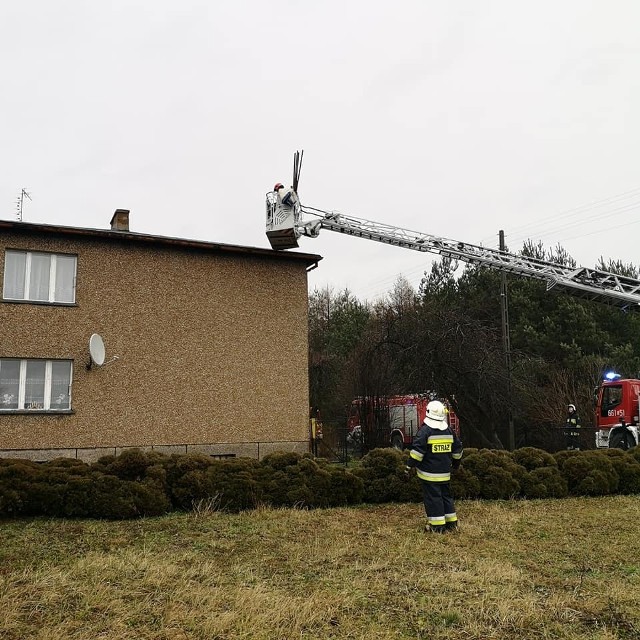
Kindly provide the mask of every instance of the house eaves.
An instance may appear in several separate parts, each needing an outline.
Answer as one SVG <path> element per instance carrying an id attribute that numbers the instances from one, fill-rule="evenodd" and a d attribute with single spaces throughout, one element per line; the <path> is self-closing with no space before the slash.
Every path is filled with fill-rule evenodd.
<path id="1" fill-rule="evenodd" d="M 142 244 L 230 254 L 250 256 L 281 261 L 293 261 L 306 263 L 307 271 L 314 269 L 322 259 L 321 255 L 284 251 L 277 251 L 271 249 L 202 241 L 174 237 L 153 235 L 128 231 L 120 231 L 73 227 L 45 224 L 0 220 L 0 232 L 7 231 L 35 235 L 63 236 L 80 237 L 101 240 L 106 242 Z"/>

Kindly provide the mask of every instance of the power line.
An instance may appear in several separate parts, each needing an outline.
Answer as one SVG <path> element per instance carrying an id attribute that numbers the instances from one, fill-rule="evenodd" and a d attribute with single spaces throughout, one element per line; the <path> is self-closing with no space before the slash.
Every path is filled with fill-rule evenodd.
<path id="1" fill-rule="evenodd" d="M 571 219 L 575 219 L 584 220 L 583 214 L 587 211 L 601 207 L 606 204 L 613 204 L 618 201 L 622 201 L 637 197 L 640 193 L 640 187 L 617 194 L 586 203 L 582 205 L 565 210 L 525 224 L 511 229 L 507 229 L 507 234 L 511 239 L 515 236 L 526 237 L 530 236 L 536 228 L 545 227 L 547 231 L 553 232 L 546 223 L 551 220 L 555 221 Z M 601 215 L 596 212 L 595 216 Z M 494 240 L 493 235 L 490 240 Z M 484 241 L 489 240 L 486 237 Z M 628 204 L 624 206 L 632 206 Z"/>
<path id="2" fill-rule="evenodd" d="M 583 226 L 591 222 L 602 221 L 640 208 L 640 201 L 605 212 L 597 212 L 583 219 L 578 223 L 567 223 L 552 227 L 547 228 L 543 233 L 535 234 L 541 238 L 559 235 L 568 230 L 573 229 L 579 226 Z M 520 235 L 516 234 L 515 236 L 510 236 L 511 240 L 519 241 L 524 240 L 534 234 L 525 235 Z M 637 222 L 632 220 L 627 223 L 617 226 L 616 228 Z"/>
<path id="3" fill-rule="evenodd" d="M 582 234 L 581 235 L 573 236 L 567 238 L 563 238 L 563 240 L 571 240 L 589 236 L 617 229 L 635 224 L 640 224 L 640 219 L 632 222 L 626 223 L 620 225 L 609 227 L 591 232 Z"/>

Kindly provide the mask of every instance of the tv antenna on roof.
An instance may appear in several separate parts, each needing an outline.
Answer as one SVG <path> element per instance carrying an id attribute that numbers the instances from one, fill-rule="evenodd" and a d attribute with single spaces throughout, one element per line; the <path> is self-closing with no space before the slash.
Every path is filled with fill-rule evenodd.
<path id="1" fill-rule="evenodd" d="M 23 209 L 25 195 L 31 202 L 32 198 L 25 188 L 22 188 L 19 196 L 16 201 L 16 212 L 18 220 L 22 223 L 23 217 Z"/>

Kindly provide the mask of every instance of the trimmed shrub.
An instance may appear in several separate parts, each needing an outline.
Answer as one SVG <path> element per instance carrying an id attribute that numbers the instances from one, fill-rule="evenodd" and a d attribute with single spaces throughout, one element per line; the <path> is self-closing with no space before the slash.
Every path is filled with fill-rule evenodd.
<path id="1" fill-rule="evenodd" d="M 597 496 L 615 493 L 619 483 L 619 478 L 609 457 L 599 451 L 585 451 L 587 452 L 559 452 L 556 456 L 562 475 L 566 479 L 570 494 L 574 495 Z M 575 455 L 563 455 L 571 453 Z"/>
<path id="2" fill-rule="evenodd" d="M 106 475 L 99 473 L 94 473 L 92 478 L 93 482 L 92 503 L 92 516 L 113 520 L 133 518 L 139 515 L 135 507 L 132 496 L 126 489 L 126 482 L 113 475 Z"/>
<path id="3" fill-rule="evenodd" d="M 93 476 L 93 486 L 91 510 L 89 514 L 93 517 L 117 520 L 160 515 L 170 511 L 171 504 L 167 496 L 154 483 L 122 480 L 112 475 L 104 475 L 96 472 Z"/>
<path id="4" fill-rule="evenodd" d="M 126 485 L 126 489 L 130 492 L 136 513 L 136 517 L 148 517 L 164 515 L 172 510 L 172 504 L 162 485 L 149 478 L 147 478 L 141 482 L 124 481 Z"/>
<path id="5" fill-rule="evenodd" d="M 62 517 L 85 517 L 94 515 L 93 501 L 95 494 L 94 488 L 95 480 L 89 473 L 81 475 L 67 475 L 66 477 L 55 473 L 50 469 L 43 475 L 43 481 L 40 485 L 40 497 L 45 500 L 47 495 L 51 496 L 51 502 L 43 505 L 41 512 L 47 515 Z"/>
<path id="6" fill-rule="evenodd" d="M 76 459 L 61 458 L 42 464 L 20 459 L 0 459 L 0 517 L 43 515 L 57 517 L 85 517 L 121 519 L 160 515 L 173 509 L 192 510 L 204 501 L 216 508 L 235 512 L 253 508 L 260 504 L 281 507 L 297 506 L 307 508 L 341 506 L 361 503 L 420 502 L 422 497 L 421 483 L 414 474 L 408 480 L 404 470 L 409 454 L 388 447 L 371 451 L 353 472 L 331 464 L 325 459 L 288 452 L 272 453 L 261 461 L 250 458 L 214 459 L 201 454 L 167 455 L 130 448 L 118 456 L 106 456 L 90 466 Z M 465 450 L 460 468 L 452 473 L 451 487 L 455 499 L 561 498 L 569 495 L 595 496 L 616 493 L 640 493 L 640 450 L 562 451 L 553 455 L 534 447 L 526 447 L 513 452 L 473 448 Z"/>
<path id="7" fill-rule="evenodd" d="M 362 502 L 364 493 L 364 484 L 363 480 L 347 470 L 333 467 L 329 469 L 330 481 L 329 506 L 342 506 L 358 504 Z"/>
<path id="8" fill-rule="evenodd" d="M 630 451 L 625 451 L 618 449 L 605 449 L 600 452 L 610 460 L 619 479 L 617 488 L 617 492 L 621 494 L 635 494 L 640 493 L 640 460 L 633 456 Z"/>
<path id="9" fill-rule="evenodd" d="M 10 517 L 19 515 L 23 509 L 23 502 L 21 492 L 7 487 L 0 479 L 0 517 Z"/>
<path id="10" fill-rule="evenodd" d="M 101 458 L 95 466 L 94 464 L 94 470 L 98 470 L 107 475 L 112 475 L 124 480 L 142 480 L 146 475 L 147 468 L 153 463 L 149 458 L 148 454 L 137 448 L 123 450 L 118 456 L 110 456 Z"/>
<path id="11" fill-rule="evenodd" d="M 270 467 L 275 470 L 283 470 L 289 467 L 295 466 L 303 456 L 300 454 L 293 452 L 276 452 L 269 454 L 262 459 L 262 464 Z"/>
<path id="12" fill-rule="evenodd" d="M 176 508 L 182 510 L 190 510 L 194 504 L 193 497 L 198 496 L 196 500 L 200 499 L 204 490 L 200 487 L 203 481 L 199 479 L 199 474 L 192 474 L 196 471 L 204 471 L 213 465 L 216 461 L 207 456 L 199 454 L 173 454 L 164 459 L 161 464 L 165 471 L 169 497 Z"/>
<path id="13" fill-rule="evenodd" d="M 491 450 L 481 449 L 463 458 L 461 467 L 478 479 L 480 493 L 479 497 L 490 499 L 507 499 L 520 496 L 521 486 L 527 474 L 526 469 L 520 465 L 515 463 L 509 452 L 499 452 Z"/>
<path id="14" fill-rule="evenodd" d="M 476 476 L 472 473 L 462 464 L 457 470 L 452 473 L 451 487 L 451 491 L 455 499 L 475 499 L 481 496 L 481 491 L 480 482 Z"/>
<path id="15" fill-rule="evenodd" d="M 160 463 L 156 464 L 153 464 L 147 467 L 145 481 L 152 482 L 163 491 L 169 500 L 171 491 L 168 482 L 167 475 L 167 471 L 164 465 Z"/>
<path id="16" fill-rule="evenodd" d="M 172 504 L 178 509 L 186 511 L 193 509 L 195 505 L 206 499 L 212 498 L 216 496 L 216 492 L 206 474 L 207 469 L 196 469 L 185 473 L 176 479 L 170 488 Z"/>
<path id="17" fill-rule="evenodd" d="M 522 495 L 527 498 L 533 499 L 550 498 L 562 498 L 568 496 L 568 487 L 566 479 L 563 477 L 557 465 L 552 466 L 541 466 L 530 471 L 524 478 L 522 482 Z"/>
<path id="18" fill-rule="evenodd" d="M 520 494 L 521 488 L 520 484 L 507 469 L 494 465 L 490 465 L 484 470 L 479 478 L 480 486 L 480 497 L 487 499 L 499 500 L 503 500 L 515 498 Z"/>
<path id="19" fill-rule="evenodd" d="M 528 471 L 532 471 L 535 469 L 546 467 L 558 467 L 558 463 L 552 454 L 540 449 L 532 447 L 525 447 L 515 450 L 512 454 L 513 460 Z"/>
<path id="20" fill-rule="evenodd" d="M 206 488 L 207 495 L 200 497 L 212 499 L 219 508 L 235 512 L 256 507 L 262 500 L 261 491 L 257 477 L 260 466 L 258 461 L 250 458 L 236 458 L 238 459 L 220 460 L 215 461 L 212 465 L 200 473 L 204 474 L 202 488 Z"/>
<path id="21" fill-rule="evenodd" d="M 84 474 L 90 466 L 80 459 L 59 457 L 49 461 L 42 465 L 37 465 L 41 468 L 46 468 L 51 470 L 58 469 L 66 470 L 70 474 L 76 473 L 80 474 Z"/>
<path id="22" fill-rule="evenodd" d="M 632 448 L 627 451 L 627 454 L 633 457 L 636 461 L 640 463 L 640 446 L 637 446 Z"/>
<path id="23" fill-rule="evenodd" d="M 325 458 L 312 458 L 320 468 L 327 471 L 330 475 L 331 485 L 329 495 L 329 506 L 343 506 L 362 503 L 364 484 L 362 479 L 358 477 L 351 471 L 343 467 L 332 464 Z"/>
<path id="24" fill-rule="evenodd" d="M 293 483 L 299 483 L 308 487 L 317 498 L 315 498 L 305 506 L 326 506 L 330 503 L 331 483 L 331 474 L 316 463 L 313 459 L 304 457 L 296 465 L 288 467 L 285 470 L 290 477 Z"/>
<path id="25" fill-rule="evenodd" d="M 265 503 L 278 507 L 290 506 L 309 507 L 325 507 L 331 505 L 331 474 L 317 463 L 309 456 L 288 452 L 286 453 L 275 453 L 265 457 L 261 463 L 262 468 L 259 473 L 260 481 L 260 487 Z"/>
<path id="26" fill-rule="evenodd" d="M 29 491 L 32 484 L 38 480 L 40 472 L 39 465 L 29 460 L 15 459 L 0 459 L 0 517 L 10 517 L 20 515 L 29 515 L 35 512 L 31 509 Z"/>
<path id="27" fill-rule="evenodd" d="M 73 459 L 65 459 L 59 458 L 38 466 L 35 479 L 28 484 L 25 495 L 25 512 L 33 515 L 66 516 L 88 516 L 87 506 L 92 498 L 88 494 L 91 488 L 91 482 L 87 479 L 90 473 L 90 467 L 81 461 Z M 67 498 L 67 492 L 73 493 L 73 497 Z"/>
<path id="28" fill-rule="evenodd" d="M 416 502 L 422 499 L 421 487 L 415 476 L 408 480 L 404 474 L 408 452 L 403 453 L 393 448 L 379 448 L 371 451 L 363 459 L 360 467 L 352 472 L 364 482 L 363 501 L 370 503 L 401 502 Z"/>
<path id="29" fill-rule="evenodd" d="M 566 480 L 560 472 L 556 458 L 551 454 L 541 449 L 530 447 L 524 447 L 515 451 L 511 454 L 515 463 L 524 468 L 528 472 L 522 476 L 518 475 L 518 480 L 521 486 L 521 495 L 526 498 L 535 499 L 556 497 L 560 498 L 568 495 L 568 488 Z"/>

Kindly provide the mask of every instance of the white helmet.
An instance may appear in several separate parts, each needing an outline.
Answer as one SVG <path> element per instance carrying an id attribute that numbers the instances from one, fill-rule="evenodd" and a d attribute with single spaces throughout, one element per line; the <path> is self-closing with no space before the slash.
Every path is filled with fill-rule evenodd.
<path id="1" fill-rule="evenodd" d="M 570 410 L 576 411 L 576 409 L 575 405 L 571 404 L 569 404 L 568 407 L 569 411 Z"/>
<path id="2" fill-rule="evenodd" d="M 444 404 L 437 400 L 435 400 L 428 403 L 424 423 L 433 428 L 444 430 L 448 426 L 446 418 L 447 414 L 447 410 Z"/>

